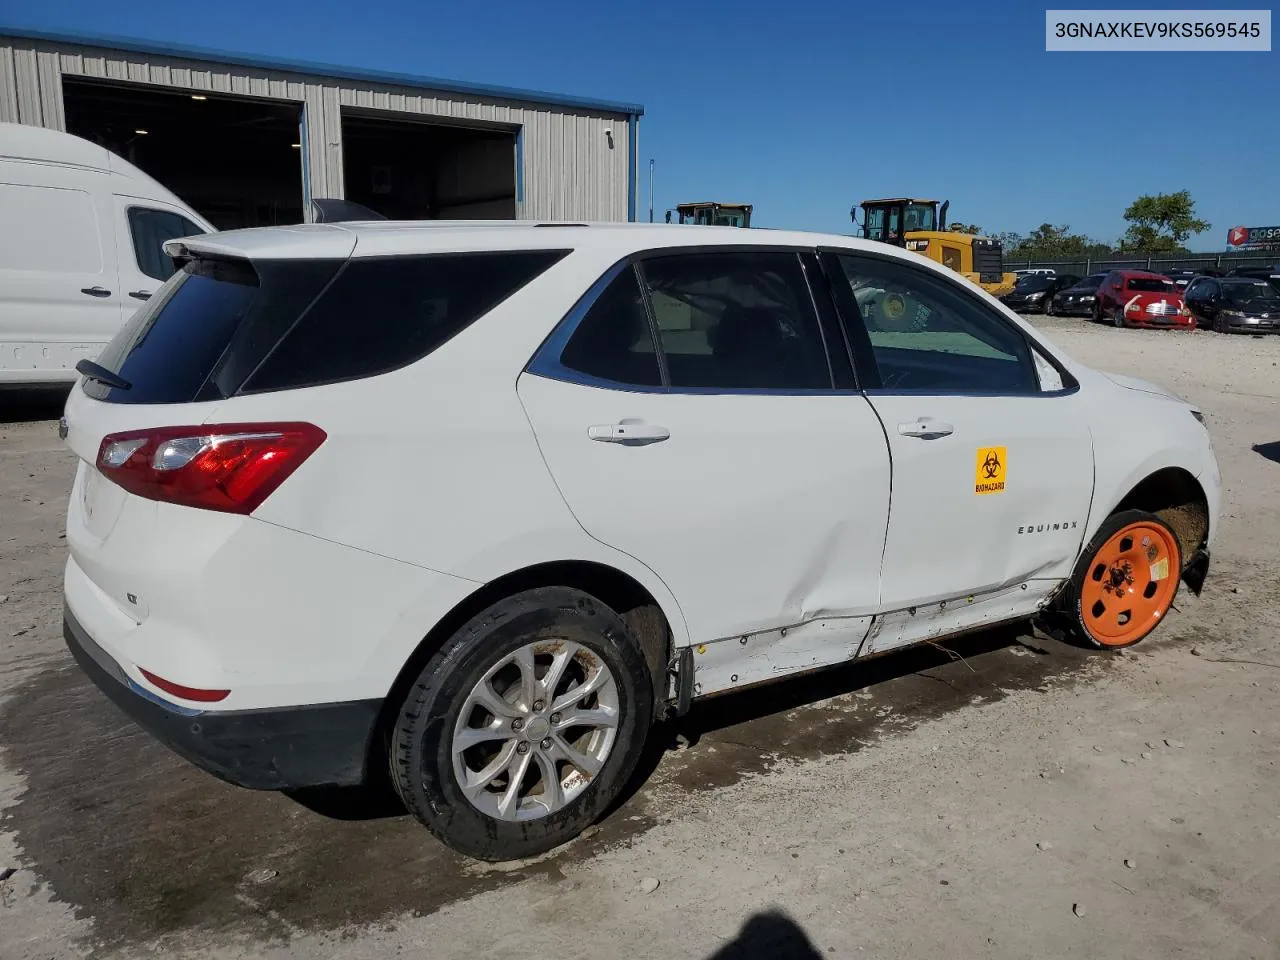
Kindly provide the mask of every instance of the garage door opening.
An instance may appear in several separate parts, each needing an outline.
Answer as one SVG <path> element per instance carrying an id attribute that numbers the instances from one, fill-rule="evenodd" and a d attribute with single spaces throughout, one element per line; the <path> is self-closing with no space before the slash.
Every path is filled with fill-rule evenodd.
<path id="1" fill-rule="evenodd" d="M 301 105 L 210 93 L 162 90 L 144 86 L 67 78 L 63 79 L 67 130 L 123 156 L 169 189 L 220 229 L 298 223 L 303 219 L 302 174 L 299 139 Z"/>
<path id="2" fill-rule="evenodd" d="M 392 219 L 515 219 L 516 212 L 515 130 L 482 128 L 396 120 L 357 112 L 343 113 L 342 122 L 344 153 L 344 182 L 346 198 L 364 205 Z"/>

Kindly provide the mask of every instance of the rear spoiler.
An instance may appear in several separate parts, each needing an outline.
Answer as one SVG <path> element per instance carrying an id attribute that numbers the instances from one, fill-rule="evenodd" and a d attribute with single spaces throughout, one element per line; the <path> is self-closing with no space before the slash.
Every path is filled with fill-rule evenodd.
<path id="1" fill-rule="evenodd" d="M 226 231 L 169 240 L 163 244 L 164 254 L 180 262 L 196 258 L 225 259 L 347 259 L 354 250 L 357 238 L 353 232 L 335 224 Z"/>

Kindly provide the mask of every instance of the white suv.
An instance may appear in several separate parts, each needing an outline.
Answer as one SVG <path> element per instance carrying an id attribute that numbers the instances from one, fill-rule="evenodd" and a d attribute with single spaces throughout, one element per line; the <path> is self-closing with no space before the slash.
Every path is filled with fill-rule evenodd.
<path id="1" fill-rule="evenodd" d="M 879 243 L 803 233 L 636 225 L 375 223 L 255 229 L 169 243 L 182 268 L 139 312 L 73 389 L 61 429 L 81 460 L 67 518 L 66 639 L 80 663 L 113 700 L 172 748 L 225 780 L 264 790 L 361 783 L 387 767 L 408 809 L 447 844 L 476 858 L 508 859 L 542 852 L 578 834 L 618 796 L 654 720 L 707 696 L 995 623 L 1037 616 L 1104 648 L 1137 643 L 1170 609 L 1180 578 L 1199 591 L 1216 525 L 1221 481 L 1201 414 L 1163 389 L 1078 366 L 984 292 L 947 269 Z"/>

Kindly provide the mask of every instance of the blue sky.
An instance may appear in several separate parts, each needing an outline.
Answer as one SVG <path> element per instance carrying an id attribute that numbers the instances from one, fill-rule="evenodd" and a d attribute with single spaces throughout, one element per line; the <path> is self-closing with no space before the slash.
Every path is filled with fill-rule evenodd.
<path id="1" fill-rule="evenodd" d="M 849 0 L 609 3 L 565 0 L 476 4 L 413 2 L 351 3 L 347 0 L 223 0 L 213 7 L 74 0 L 46 0 L 9 9 L 3 18 L 10 26 L 101 33 L 642 103 L 640 216 L 648 217 L 648 158 L 655 158 L 655 219 L 676 202 L 709 198 L 753 202 L 759 225 L 850 233 L 848 210 L 856 199 L 907 193 L 951 200 L 951 219 L 981 224 L 988 231 L 1028 231 L 1046 220 L 1109 241 L 1123 233 L 1122 209 L 1140 194 L 1189 189 L 1212 230 L 1192 240 L 1193 249 L 1221 249 L 1229 226 L 1280 224 L 1278 188 L 1280 53 L 1045 53 L 1043 4 L 917 1 L 870 5 Z"/>

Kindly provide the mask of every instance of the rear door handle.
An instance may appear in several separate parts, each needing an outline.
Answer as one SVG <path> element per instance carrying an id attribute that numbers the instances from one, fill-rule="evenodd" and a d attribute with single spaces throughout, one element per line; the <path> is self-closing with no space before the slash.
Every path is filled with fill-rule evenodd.
<path id="1" fill-rule="evenodd" d="M 916 421 L 899 423 L 898 428 L 899 435 L 923 439 L 935 439 L 951 435 L 954 431 L 954 425 L 923 416 Z"/>
<path id="2" fill-rule="evenodd" d="M 593 425 L 588 428 L 588 437 L 596 441 L 636 446 L 665 441 L 670 437 L 670 430 L 663 426 L 632 419 L 624 419 L 614 424 Z"/>
<path id="3" fill-rule="evenodd" d="M 80 292 L 87 295 L 95 297 L 106 297 L 111 295 L 111 291 L 101 286 L 94 286 L 92 287 L 82 288 Z"/>
<path id="4" fill-rule="evenodd" d="M 152 295 L 152 291 L 142 290 L 136 290 L 138 291 L 133 291 L 128 294 L 131 298 L 133 298 L 144 301 L 149 299 Z"/>

